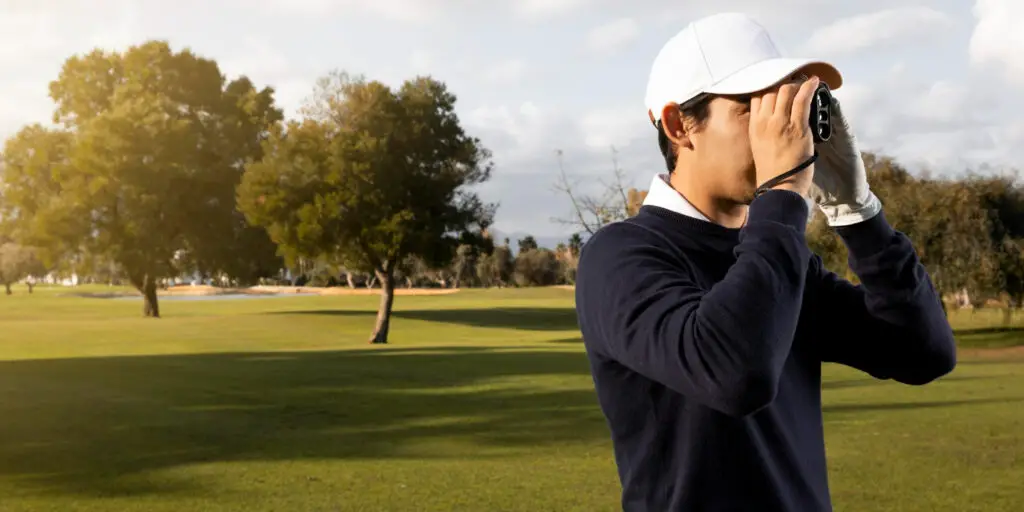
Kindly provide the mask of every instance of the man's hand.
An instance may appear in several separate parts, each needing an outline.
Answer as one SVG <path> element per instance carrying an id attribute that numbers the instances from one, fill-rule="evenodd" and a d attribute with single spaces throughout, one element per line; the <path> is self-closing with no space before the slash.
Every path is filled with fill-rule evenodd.
<path id="1" fill-rule="evenodd" d="M 881 204 L 877 197 L 870 191 L 861 154 L 849 124 L 843 113 L 838 99 L 833 98 L 832 108 L 833 134 L 828 142 L 818 145 L 819 157 L 813 179 L 813 186 L 810 193 L 831 226 L 844 226 L 854 224 L 869 219 L 880 212 Z"/>
<path id="2" fill-rule="evenodd" d="M 758 186 L 797 167 L 813 155 L 813 140 L 808 121 L 812 96 L 819 83 L 817 77 L 801 82 L 790 82 L 751 97 L 750 110 L 749 133 Z M 791 190 L 804 196 L 808 195 L 814 173 L 812 165 L 772 188 Z"/>

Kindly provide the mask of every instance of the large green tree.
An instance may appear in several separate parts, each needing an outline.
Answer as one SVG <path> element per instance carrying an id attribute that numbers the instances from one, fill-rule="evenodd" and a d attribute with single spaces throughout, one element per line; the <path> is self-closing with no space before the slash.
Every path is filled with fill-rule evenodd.
<path id="1" fill-rule="evenodd" d="M 145 316 L 159 317 L 156 289 L 159 281 L 185 271 L 258 273 L 266 271 L 266 252 L 271 245 L 265 235 L 247 225 L 236 210 L 235 192 L 247 161 L 261 157 L 262 141 L 282 115 L 274 106 L 272 88 L 258 89 L 244 77 L 228 83 L 215 62 L 185 50 L 174 52 L 165 41 L 153 41 L 118 52 L 97 51 L 68 58 L 49 92 L 56 104 L 54 120 L 64 126 L 59 132 L 31 125 L 8 142 L 5 154 L 3 217 L 15 234 L 45 249 L 51 258 L 62 253 L 83 253 L 118 264 L 130 283 L 143 292 Z M 255 256 L 261 263 L 257 267 L 238 260 Z"/>
<path id="2" fill-rule="evenodd" d="M 449 264 L 463 232 L 479 231 L 491 223 L 495 206 L 484 204 L 471 188 L 489 179 L 492 169 L 489 152 L 463 129 L 455 111 L 456 98 L 443 83 L 429 77 L 415 77 L 394 89 L 380 82 L 336 72 L 321 79 L 304 111 L 305 119 L 277 128 L 265 145 L 264 159 L 250 165 L 239 188 L 239 205 L 252 224 L 265 227 L 288 260 L 330 254 L 347 268 L 375 274 L 381 286 L 381 300 L 371 343 L 387 343 L 397 266 L 410 255 L 421 257 L 430 269 Z"/>

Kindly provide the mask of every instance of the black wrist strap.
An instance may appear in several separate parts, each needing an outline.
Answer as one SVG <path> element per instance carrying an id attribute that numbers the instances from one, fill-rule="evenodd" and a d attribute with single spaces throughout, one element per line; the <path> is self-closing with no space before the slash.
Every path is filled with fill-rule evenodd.
<path id="1" fill-rule="evenodd" d="M 754 195 L 755 198 L 770 190 L 790 177 L 802 171 L 814 163 L 818 156 L 816 149 L 812 156 L 796 167 L 769 180 L 756 189 Z"/>

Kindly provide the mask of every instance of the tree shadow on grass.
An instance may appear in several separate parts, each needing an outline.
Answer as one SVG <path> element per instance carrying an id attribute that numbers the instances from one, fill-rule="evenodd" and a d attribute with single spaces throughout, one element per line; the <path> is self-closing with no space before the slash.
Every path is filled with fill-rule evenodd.
<path id="1" fill-rule="evenodd" d="M 548 340 L 547 343 L 560 344 L 582 344 L 583 342 L 582 336 L 574 336 L 576 337 L 560 338 L 561 339 Z"/>
<path id="2" fill-rule="evenodd" d="M 985 334 L 1000 333 L 1018 333 L 1024 339 L 1024 326 L 990 326 L 992 327 L 970 328 L 956 329 L 954 334 L 961 335 Z"/>
<path id="3" fill-rule="evenodd" d="M 860 379 L 832 380 L 822 381 L 821 387 L 823 390 L 834 389 L 843 389 L 878 385 L 885 381 L 872 378 L 858 378 Z"/>
<path id="4" fill-rule="evenodd" d="M 393 310 L 393 318 L 463 325 L 473 327 L 500 328 L 511 328 L 536 331 L 572 330 L 578 328 L 577 316 L 574 308 L 524 308 L 520 307 L 504 308 L 465 309 Z M 324 310 L 278 311 L 266 313 L 271 314 L 365 317 L 372 320 L 376 315 L 376 311 L 358 310 L 344 310 L 324 309 Z"/>
<path id="5" fill-rule="evenodd" d="M 1024 396 L 1019 397 L 1009 397 L 963 400 L 935 401 L 908 402 L 894 403 L 861 403 L 824 405 L 823 410 L 824 414 L 835 413 L 847 413 L 881 411 L 892 411 L 926 409 L 974 405 L 1001 404 L 1011 404 L 1024 402 Z"/>
<path id="6" fill-rule="evenodd" d="M 1003 327 L 994 327 L 959 329 L 955 331 L 958 346 L 963 348 L 994 349 L 1024 346 L 1024 327 L 1016 326 L 1007 326 Z"/>
<path id="7" fill-rule="evenodd" d="M 0 479 L 17 480 L 20 488 L 46 492 L 125 495 L 182 491 L 178 485 L 158 486 L 145 472 L 194 463 L 253 460 L 436 458 L 485 458 L 503 452 L 569 443 L 607 442 L 607 430 L 592 390 L 586 358 L 582 353 L 541 350 L 448 349 L 226 354 L 0 362 Z"/>
<path id="8" fill-rule="evenodd" d="M 576 443 L 599 444 L 611 454 L 607 426 L 595 399 L 585 353 L 533 347 L 512 349 L 480 347 L 428 348 L 388 348 L 325 352 L 280 352 L 9 361 L 0 363 L 0 480 L 16 482 L 19 492 L 130 496 L 151 493 L 195 492 L 201 480 L 152 478 L 150 472 L 192 464 L 212 462 L 429 458 L 480 459 Z M 956 406 L 998 401 L 982 400 L 893 404 L 826 405 L 826 413 Z"/>
<path id="9" fill-rule="evenodd" d="M 986 358 L 982 358 L 962 359 L 957 362 L 957 366 L 988 366 L 992 365 L 1005 366 L 1011 366 L 1024 365 L 1024 357 L 1018 356 L 1015 358 L 1000 358 L 996 357 Z"/>

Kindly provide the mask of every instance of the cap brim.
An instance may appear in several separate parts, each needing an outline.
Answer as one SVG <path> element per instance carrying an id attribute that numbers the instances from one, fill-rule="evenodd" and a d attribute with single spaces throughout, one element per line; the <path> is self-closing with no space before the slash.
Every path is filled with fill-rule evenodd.
<path id="1" fill-rule="evenodd" d="M 723 79 L 713 86 L 704 91 L 708 93 L 726 95 L 735 95 L 750 94 L 767 89 L 800 72 L 808 76 L 816 76 L 833 90 L 840 88 L 843 82 L 842 76 L 834 66 L 826 62 L 809 59 L 777 58 L 762 61 L 745 68 Z"/>

